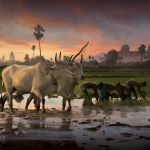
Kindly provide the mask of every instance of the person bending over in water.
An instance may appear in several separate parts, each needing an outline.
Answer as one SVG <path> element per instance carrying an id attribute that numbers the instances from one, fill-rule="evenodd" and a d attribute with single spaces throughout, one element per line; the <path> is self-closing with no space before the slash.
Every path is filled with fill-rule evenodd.
<path id="1" fill-rule="evenodd" d="M 131 94 L 132 95 L 133 92 L 135 98 L 138 99 L 138 95 L 143 98 L 145 98 L 146 93 L 144 92 L 146 91 L 141 91 L 142 86 L 143 87 L 146 87 L 146 81 L 141 82 L 143 81 L 139 81 L 133 79 L 129 80 L 128 80 L 127 84 L 129 87 L 129 95 L 132 100 Z"/>
<path id="2" fill-rule="evenodd" d="M 95 97 L 98 104 L 99 98 L 99 96 L 97 90 L 97 84 L 93 82 L 88 81 L 83 83 L 80 85 L 80 87 L 81 91 L 83 96 L 84 96 L 84 104 L 83 102 L 84 105 L 88 104 L 91 105 L 92 103 L 92 97 Z M 89 91 L 90 89 L 92 92 L 92 93 Z"/>
<path id="3" fill-rule="evenodd" d="M 121 84 L 119 81 L 116 85 L 119 95 L 119 97 L 123 100 L 131 98 L 130 97 L 130 95 L 128 94 L 130 94 L 129 90 L 129 86 L 126 84 Z"/>
<path id="4" fill-rule="evenodd" d="M 105 100 L 109 100 L 109 97 L 114 98 L 118 98 L 118 97 L 117 93 L 116 95 L 117 89 L 116 85 L 115 85 L 111 83 L 100 82 L 98 85 L 98 89 L 100 90 L 101 99 L 102 101 Z"/>

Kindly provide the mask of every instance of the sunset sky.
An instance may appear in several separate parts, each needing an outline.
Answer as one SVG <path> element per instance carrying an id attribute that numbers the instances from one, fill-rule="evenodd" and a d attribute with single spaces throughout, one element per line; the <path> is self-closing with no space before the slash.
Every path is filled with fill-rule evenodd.
<path id="1" fill-rule="evenodd" d="M 32 52 L 31 48 L 33 44 L 37 45 L 37 48 L 35 52 L 36 55 L 39 55 L 38 44 L 33 35 L 33 27 L 40 23 L 44 27 L 45 31 L 44 36 L 41 41 L 42 50 L 42 54 L 47 58 L 54 57 L 55 53 L 61 50 L 64 55 L 68 55 L 75 54 L 87 41 L 91 41 L 85 51 L 85 56 L 92 55 L 96 55 L 103 52 L 113 49 L 119 50 L 122 44 L 126 44 L 126 43 L 130 45 L 131 50 L 137 50 L 137 49 L 141 43 L 148 45 L 150 44 L 150 0 L 52 0 L 0 0 L 0 58 L 4 53 L 7 59 L 11 51 L 14 51 L 17 60 L 22 60 L 27 52 L 32 58 Z"/>

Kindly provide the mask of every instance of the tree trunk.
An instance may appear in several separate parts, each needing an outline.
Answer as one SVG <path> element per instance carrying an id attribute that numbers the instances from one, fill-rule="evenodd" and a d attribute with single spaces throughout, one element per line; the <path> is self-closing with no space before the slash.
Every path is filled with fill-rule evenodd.
<path id="1" fill-rule="evenodd" d="M 40 56 L 41 58 L 41 48 L 40 41 L 39 39 L 39 44 Z"/>

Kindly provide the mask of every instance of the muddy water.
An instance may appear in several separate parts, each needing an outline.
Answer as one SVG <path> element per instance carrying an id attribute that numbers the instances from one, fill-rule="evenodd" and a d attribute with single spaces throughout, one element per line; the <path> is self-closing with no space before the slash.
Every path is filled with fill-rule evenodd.
<path id="1" fill-rule="evenodd" d="M 148 150 L 150 149 L 150 106 L 142 107 L 114 106 L 108 107 L 104 106 L 82 107 L 82 99 L 76 99 L 72 101 L 73 111 L 70 113 L 62 113 L 61 108 L 62 101 L 61 97 L 48 99 L 48 96 L 46 99 L 46 113 L 44 114 L 35 112 L 33 103 L 29 106 L 29 110 L 25 112 L 24 108 L 26 101 L 27 95 L 25 95 L 24 100 L 20 103 L 14 102 L 15 113 L 11 114 L 8 109 L 8 107 L 6 104 L 4 112 L 0 112 L 0 149 L 6 150 L 23 149 L 33 149 L 40 150 L 48 148 L 51 149 L 84 149 L 88 150 L 93 149 L 100 150 L 98 149 L 106 150 L 121 150 L 125 149 Z"/>

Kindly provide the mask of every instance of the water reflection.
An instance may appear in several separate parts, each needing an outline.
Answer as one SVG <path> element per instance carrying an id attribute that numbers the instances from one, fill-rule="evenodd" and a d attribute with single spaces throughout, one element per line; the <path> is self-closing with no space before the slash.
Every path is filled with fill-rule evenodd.
<path id="1" fill-rule="evenodd" d="M 123 118 L 127 118 L 127 111 L 121 111 L 120 113 L 120 117 Z"/>
<path id="2" fill-rule="evenodd" d="M 1 149 L 6 150 L 35 150 L 33 149 L 37 150 L 52 149 L 61 150 L 65 150 L 69 149 L 74 150 L 83 150 L 85 149 L 81 146 L 79 146 L 77 142 L 73 140 L 67 140 L 67 141 L 62 139 L 58 141 L 59 140 L 54 141 L 46 140 L 25 140 L 22 139 L 18 140 L 8 140 L 5 142 L 5 146 Z"/>
<path id="3" fill-rule="evenodd" d="M 89 115 L 93 112 L 92 107 L 87 106 L 83 106 L 83 109 L 82 107 L 81 111 L 83 114 L 84 115 Z"/>
<path id="4" fill-rule="evenodd" d="M 113 114 L 114 108 L 112 107 L 104 107 L 102 108 L 103 114 L 106 114 L 104 115 L 109 116 Z"/>
<path id="5" fill-rule="evenodd" d="M 29 129 L 44 129 L 45 127 L 45 118 L 41 117 L 38 116 L 38 117 L 30 119 L 31 120 L 26 120 L 26 123 Z"/>
<path id="6" fill-rule="evenodd" d="M 50 146 L 50 144 L 46 144 L 45 141 L 52 144 L 52 141 L 54 141 L 54 150 L 58 146 L 57 144 L 63 145 L 65 142 L 71 144 L 74 148 L 78 149 L 79 142 L 86 150 L 90 146 L 96 148 L 96 145 L 110 144 L 113 147 L 111 144 L 117 145 L 120 138 L 124 138 L 126 137 L 121 137 L 122 133 L 129 132 L 129 135 L 135 135 L 139 134 L 144 136 L 149 137 L 150 133 L 149 129 L 145 128 L 145 125 L 149 125 L 149 121 L 148 121 L 150 113 L 150 107 L 139 107 L 117 106 L 100 106 L 82 107 L 82 100 L 75 99 L 72 103 L 73 109 L 72 113 L 67 114 L 59 111 L 57 109 L 61 104 L 61 101 L 54 99 L 48 101 L 47 106 L 51 106 L 56 109 L 55 112 L 50 107 L 46 114 L 36 113 L 32 110 L 25 112 L 23 106 L 23 109 L 18 109 L 14 114 L 10 114 L 6 112 L 0 114 L 0 133 L 4 138 L 6 142 L 13 144 L 16 149 L 21 149 L 20 144 L 25 144 L 23 148 L 28 149 L 30 146 L 35 149 L 38 150 L 39 148 L 44 149 L 44 144 Z M 127 127 L 119 126 L 108 126 L 111 124 L 116 124 L 116 122 L 127 124 L 134 126 L 135 127 L 125 126 Z M 142 126 L 142 129 L 138 130 L 136 126 Z M 115 137 L 115 140 L 111 141 L 107 140 L 113 138 Z M 134 141 L 136 140 L 132 137 L 129 138 Z M 39 146 L 33 146 L 38 143 L 39 143 Z M 59 140 L 59 143 L 55 142 Z M 98 146 L 97 149 L 101 149 Z M 22 103 L 24 104 L 24 99 Z M 40 142 L 35 142 L 39 140 Z M 69 147 L 64 147 L 67 149 Z M 30 144 L 27 146 L 25 145 Z M 74 149 L 70 147 L 69 148 Z"/>
<path id="7" fill-rule="evenodd" d="M 89 116 L 87 115 L 92 115 L 92 114 L 96 115 L 100 113 L 100 107 L 98 106 L 82 106 L 81 111 L 82 114 L 86 116 L 86 115 Z"/>
<path id="8" fill-rule="evenodd" d="M 13 116 L 11 115 L 7 115 L 5 119 L 4 118 L 4 122 L 0 124 L 0 126 L 4 129 L 0 132 L 2 133 L 6 133 L 11 134 L 12 133 L 13 121 Z"/>

